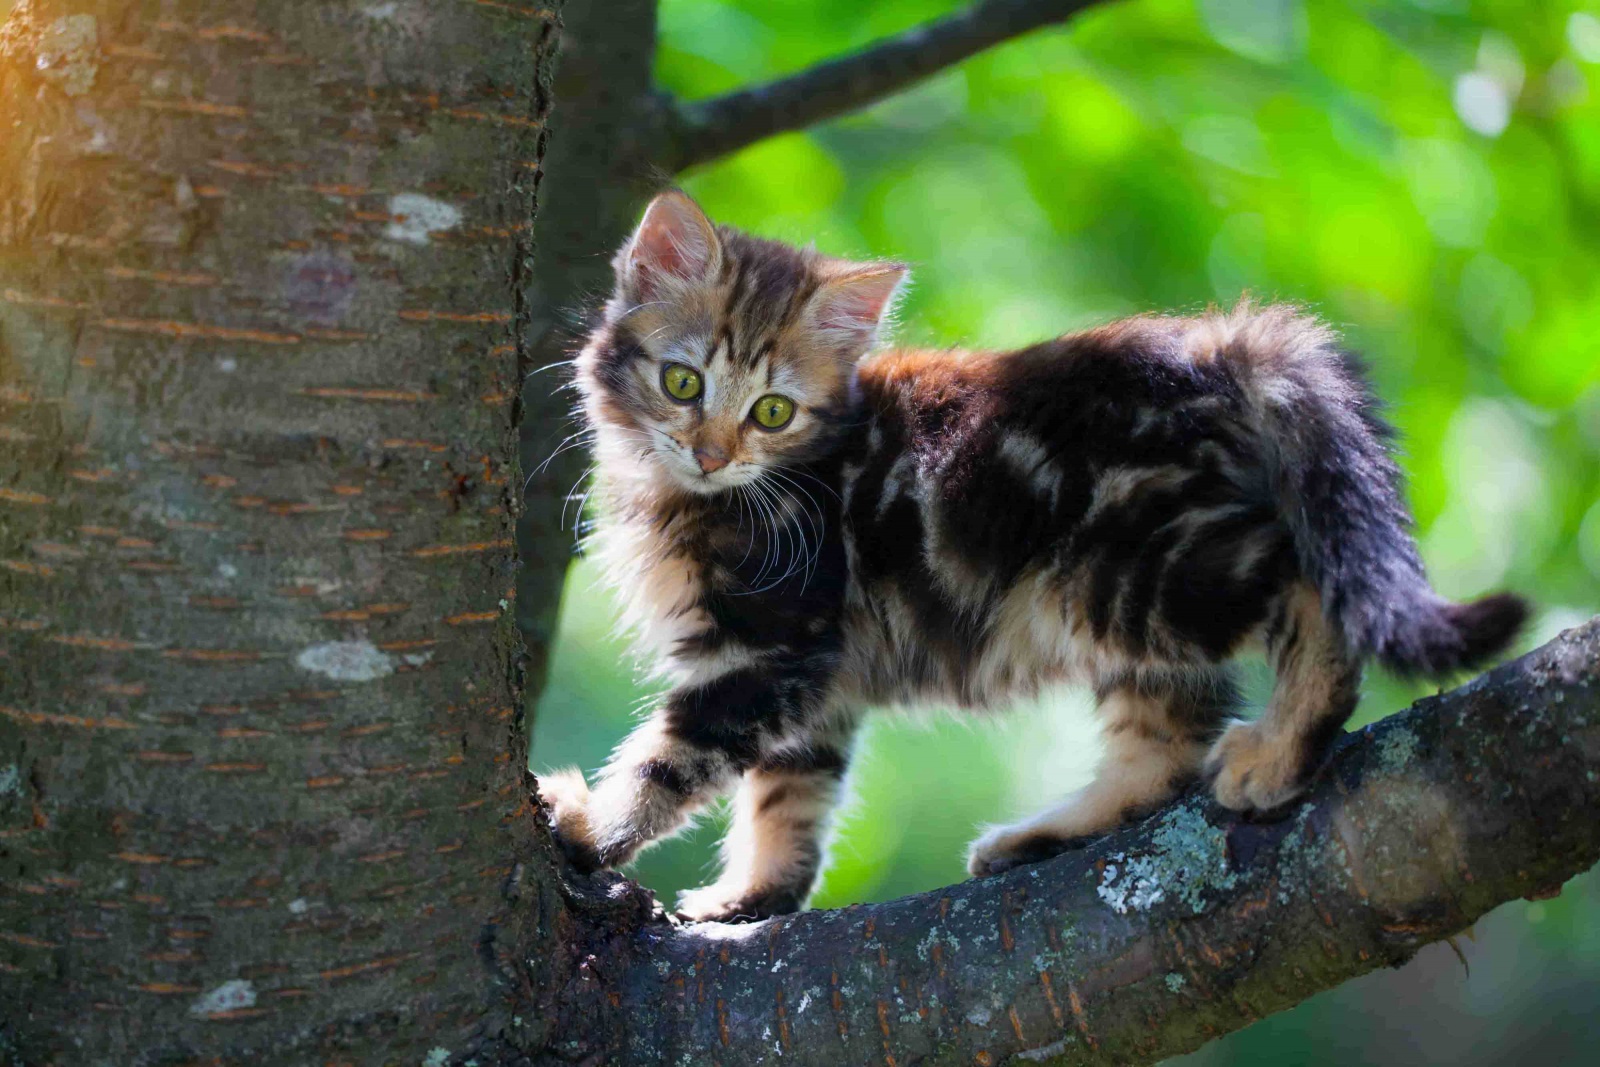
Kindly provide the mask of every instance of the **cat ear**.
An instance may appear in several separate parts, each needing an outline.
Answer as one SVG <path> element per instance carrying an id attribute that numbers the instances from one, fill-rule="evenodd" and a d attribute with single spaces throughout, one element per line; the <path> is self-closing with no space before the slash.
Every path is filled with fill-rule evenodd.
<path id="1" fill-rule="evenodd" d="M 632 287 L 640 298 L 648 299 L 660 294 L 664 286 L 707 281 L 715 275 L 721 261 L 720 245 L 713 225 L 697 204 L 684 193 L 669 189 L 651 201 L 638 228 L 617 262 L 620 282 Z"/>
<path id="2" fill-rule="evenodd" d="M 840 270 L 821 285 L 811 304 L 816 329 L 839 348 L 851 348 L 858 352 L 870 347 L 881 324 L 888 315 L 898 291 L 908 276 L 908 269 L 904 264 L 902 263 L 842 264 Z"/>

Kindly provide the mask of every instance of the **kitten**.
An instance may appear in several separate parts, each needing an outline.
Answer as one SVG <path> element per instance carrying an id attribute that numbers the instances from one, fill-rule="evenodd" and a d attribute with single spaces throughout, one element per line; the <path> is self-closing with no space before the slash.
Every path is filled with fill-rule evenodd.
<path id="1" fill-rule="evenodd" d="M 1394 670 L 1439 676 L 1501 652 L 1525 620 L 1526 603 L 1509 593 L 1453 605 L 1426 584 L 1383 423 L 1360 372 L 1325 326 L 1286 307 L 1128 320 L 1010 352 L 888 350 L 866 357 L 907 271 L 896 263 L 849 263 L 713 225 L 684 194 L 658 195 L 616 260 L 617 288 L 575 366 L 604 496 L 596 547 L 641 643 L 671 687 L 589 787 L 576 770 L 543 777 L 539 787 L 563 848 L 583 868 L 621 865 L 725 790 L 736 794 L 720 879 L 683 897 L 679 913 L 690 919 L 754 919 L 799 908 L 821 865 L 821 835 L 864 707 L 929 703 L 988 709 L 1063 679 L 1092 684 L 1104 722 L 1106 756 L 1095 780 L 1059 805 L 1020 823 L 990 829 L 970 847 L 969 870 L 984 875 L 1043 858 L 1158 807 L 1202 774 L 1222 806 L 1242 812 L 1277 810 L 1300 794 L 1356 703 L 1363 659 L 1374 657 Z M 1241 722 L 1227 659 L 1251 644 L 1264 648 L 1278 681 L 1260 720 Z"/>

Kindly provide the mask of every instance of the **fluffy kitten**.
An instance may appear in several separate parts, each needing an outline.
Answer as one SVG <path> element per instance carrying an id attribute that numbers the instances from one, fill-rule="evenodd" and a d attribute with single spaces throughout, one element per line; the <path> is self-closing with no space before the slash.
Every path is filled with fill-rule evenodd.
<path id="1" fill-rule="evenodd" d="M 1095 687 L 1107 751 L 1096 780 L 1054 808 L 978 838 L 968 868 L 980 875 L 1044 857 L 1159 806 L 1202 774 L 1222 805 L 1241 812 L 1277 809 L 1301 793 L 1356 703 L 1363 658 L 1429 676 L 1472 665 L 1503 650 L 1525 619 L 1524 601 L 1504 594 L 1461 606 L 1442 599 L 1426 583 L 1382 423 L 1359 371 L 1323 325 L 1286 307 L 1128 320 L 1012 352 L 869 350 L 906 270 L 896 263 L 849 263 L 713 225 L 685 195 L 661 194 L 616 259 L 617 289 L 575 366 L 599 464 L 601 564 L 624 596 L 635 632 L 671 687 L 589 787 L 575 770 L 544 777 L 539 786 L 564 849 L 582 867 L 621 865 L 729 788 L 737 794 L 720 879 L 683 897 L 679 912 L 692 919 L 752 919 L 799 908 L 821 864 L 821 834 L 865 706 L 927 703 L 986 709 L 1066 679 Z M 1269 707 L 1256 723 L 1235 720 L 1236 690 L 1224 661 L 1251 644 L 1264 648 L 1278 679 Z"/>

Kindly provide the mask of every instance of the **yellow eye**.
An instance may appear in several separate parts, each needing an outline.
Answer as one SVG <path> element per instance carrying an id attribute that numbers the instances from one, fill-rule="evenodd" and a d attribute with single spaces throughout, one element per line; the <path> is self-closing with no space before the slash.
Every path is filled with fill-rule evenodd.
<path id="1" fill-rule="evenodd" d="M 662 373 L 662 384 L 665 391 L 672 397 L 681 401 L 690 401 L 698 397 L 702 390 L 702 380 L 700 374 L 688 366 L 674 363 L 666 365 Z"/>
<path id="2" fill-rule="evenodd" d="M 794 402 L 788 398 L 773 393 L 760 398 L 753 407 L 751 415 L 758 425 L 770 430 L 779 430 L 790 422 L 794 414 Z"/>

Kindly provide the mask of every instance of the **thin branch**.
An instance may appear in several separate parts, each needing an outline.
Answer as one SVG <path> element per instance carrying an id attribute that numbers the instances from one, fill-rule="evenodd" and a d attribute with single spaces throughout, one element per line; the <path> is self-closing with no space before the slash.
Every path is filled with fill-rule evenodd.
<path id="1" fill-rule="evenodd" d="M 672 138 L 674 153 L 668 165 L 672 171 L 705 162 L 779 133 L 798 129 L 868 105 L 987 48 L 1050 23 L 1061 22 L 1100 0 L 979 0 L 961 13 L 925 24 L 851 54 L 830 60 L 788 77 L 707 100 L 679 105 Z"/>
<path id="2" fill-rule="evenodd" d="M 659 920 L 609 930 L 614 954 L 569 992 L 569 1010 L 584 1002 L 610 1021 L 593 1029 L 614 1061 L 641 1065 L 699 1062 L 803 1064 L 1146 1063 L 1189 1050 L 1374 968 L 1402 963 L 1428 942 L 1448 938 L 1503 901 L 1548 894 L 1600 857 L 1600 618 L 1511 664 L 1345 738 L 1306 803 L 1278 822 L 1242 822 L 1195 793 L 1137 826 L 1047 863 L 885 904 L 798 915 L 747 926 L 670 926 Z"/>

